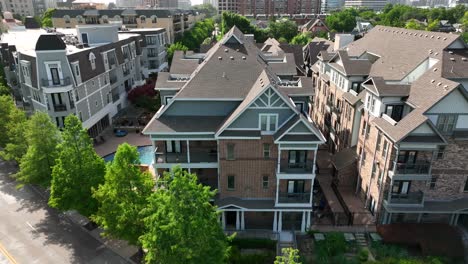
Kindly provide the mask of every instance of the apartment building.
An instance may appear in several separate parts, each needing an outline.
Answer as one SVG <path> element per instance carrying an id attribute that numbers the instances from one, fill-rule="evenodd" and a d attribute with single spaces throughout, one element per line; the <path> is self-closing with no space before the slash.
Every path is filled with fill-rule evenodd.
<path id="1" fill-rule="evenodd" d="M 341 210 L 348 214 L 348 223 L 360 224 L 363 219 L 355 215 L 350 201 L 358 199 L 362 205 L 359 209 L 366 208 L 372 215 L 372 221 L 379 223 L 414 222 L 441 222 L 454 225 L 467 218 L 468 200 L 468 170 L 467 159 L 468 103 L 467 99 L 468 77 L 468 48 L 459 35 L 377 26 L 362 38 L 332 52 L 322 50 L 318 55 L 318 60 L 312 67 L 315 92 L 314 105 L 310 114 L 317 125 L 327 138 L 329 151 L 334 154 L 332 159 L 333 171 L 318 182 L 322 188 L 330 188 L 330 181 L 336 195 L 342 198 Z M 357 192 L 357 198 L 351 194 Z"/>
<path id="2" fill-rule="evenodd" d="M 161 92 L 162 106 L 143 132 L 151 138 L 155 151 L 153 166 L 158 175 L 177 164 L 198 176 L 200 183 L 219 191 L 214 202 L 222 212 L 220 221 L 225 229 L 243 230 L 247 229 L 292 230 L 305 230 L 312 221 L 312 208 L 315 172 L 315 162 L 318 146 L 326 140 L 308 116 L 309 99 L 313 94 L 311 79 L 304 76 L 298 76 L 293 54 L 285 52 L 272 41 L 258 48 L 252 35 L 245 35 L 235 26 L 205 54 L 176 52 L 169 72 L 160 74 L 155 88 Z"/>
<path id="3" fill-rule="evenodd" d="M 73 28 L 78 25 L 118 24 L 122 28 L 132 29 L 136 28 L 140 29 L 145 28 L 164 28 L 167 35 L 167 43 L 173 43 L 176 36 L 181 36 L 187 30 L 191 29 L 196 22 L 204 18 L 204 15 L 190 10 L 180 10 L 176 9 L 172 10 L 158 9 L 118 9 L 96 10 L 77 10 L 57 9 L 52 16 L 52 22 L 55 28 Z"/>
<path id="4" fill-rule="evenodd" d="M 70 114 L 76 114 L 83 122 L 83 126 L 88 129 L 90 136 L 95 137 L 111 124 L 113 116 L 128 104 L 126 97 L 127 92 L 138 85 L 144 84 L 144 74 L 147 66 L 143 61 L 149 61 L 148 48 L 154 46 L 152 37 L 164 34 L 164 29 L 154 29 L 154 32 L 146 31 L 144 36 L 140 33 L 118 33 L 118 27 L 110 25 L 103 26 L 79 26 L 75 29 L 61 29 L 54 32 L 47 32 L 41 29 L 12 32 L 2 35 L 0 50 L 6 77 L 8 83 L 15 91 L 17 96 L 23 99 L 24 103 L 29 106 L 29 110 L 47 112 L 56 123 L 58 127 L 62 127 L 66 116 Z"/>
<path id="5" fill-rule="evenodd" d="M 383 0 L 345 0 L 343 5 L 347 8 L 364 8 L 371 9 L 375 11 L 379 11 L 383 10 L 383 9 L 388 2 L 389 1 Z"/>
<path id="6" fill-rule="evenodd" d="M 35 14 L 34 9 L 34 5 L 33 0 L 0 0 L 0 7 L 2 11 L 3 12 L 7 11 L 12 13 L 15 14 L 23 16 L 34 16 Z"/>
<path id="7" fill-rule="evenodd" d="M 316 14 L 320 13 L 320 0 L 247 0 L 217 0 L 217 7 L 219 12 L 228 11 L 238 13 L 242 15 L 252 15 L 255 17 L 258 15 L 274 16 L 280 14 L 284 15 L 285 14 L 289 15 L 298 14 Z"/>

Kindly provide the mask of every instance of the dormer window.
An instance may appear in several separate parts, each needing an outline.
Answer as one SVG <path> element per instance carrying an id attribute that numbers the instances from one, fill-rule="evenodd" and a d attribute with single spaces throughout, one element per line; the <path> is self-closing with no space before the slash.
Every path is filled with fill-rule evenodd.
<path id="1" fill-rule="evenodd" d="M 140 23 L 146 23 L 146 17 L 144 16 L 140 16 Z"/>
<path id="2" fill-rule="evenodd" d="M 157 17 L 153 15 L 151 18 L 153 24 L 156 24 L 157 22 Z"/>
<path id="3" fill-rule="evenodd" d="M 403 115 L 403 105 L 386 105 L 385 110 L 385 114 L 390 117 L 395 121 L 397 122 L 401 120 Z"/>
<path id="4" fill-rule="evenodd" d="M 445 135 L 448 135 L 452 134 L 454 129 L 455 129 L 457 120 L 457 115 L 453 114 L 440 114 L 437 120 L 437 128 L 441 133 Z"/>
<path id="5" fill-rule="evenodd" d="M 66 15 L 64 17 L 65 23 L 68 23 L 66 24 L 70 23 L 70 16 Z"/>
<path id="6" fill-rule="evenodd" d="M 94 54 L 94 53 L 91 52 L 89 55 L 89 59 L 91 66 L 92 70 L 95 70 L 96 66 L 95 59 L 96 61 L 96 58 Z"/>
<path id="7" fill-rule="evenodd" d="M 83 17 L 79 15 L 79 16 L 76 17 L 78 25 L 79 24 L 83 23 Z"/>

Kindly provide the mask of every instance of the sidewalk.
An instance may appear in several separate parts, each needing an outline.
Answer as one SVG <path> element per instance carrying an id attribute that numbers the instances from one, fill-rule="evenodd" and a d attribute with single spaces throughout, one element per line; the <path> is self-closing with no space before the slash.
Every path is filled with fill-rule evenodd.
<path id="1" fill-rule="evenodd" d="M 90 231 L 84 226 L 90 222 L 87 218 L 81 215 L 75 211 L 68 211 L 63 213 L 59 213 L 60 216 L 64 216 L 73 223 L 79 226 L 86 232 L 109 249 L 126 260 L 130 263 L 136 264 L 130 257 L 138 252 L 138 248 L 130 245 L 125 241 L 106 238 L 100 235 L 104 231 L 99 227 L 94 229 Z M 39 187 L 31 185 L 27 185 L 29 186 L 44 199 L 48 200 L 49 195 L 48 191 Z"/>

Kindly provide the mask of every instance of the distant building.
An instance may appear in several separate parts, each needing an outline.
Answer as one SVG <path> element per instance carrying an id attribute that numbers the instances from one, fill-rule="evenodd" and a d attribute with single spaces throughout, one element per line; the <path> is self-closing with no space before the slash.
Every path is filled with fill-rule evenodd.
<path id="1" fill-rule="evenodd" d="M 33 0 L 22 0 L 21 2 L 17 0 L 0 0 L 0 7 L 3 12 L 6 11 L 11 12 L 11 13 L 23 16 L 33 16 L 35 15 L 34 6 Z"/>
<path id="2" fill-rule="evenodd" d="M 267 17 L 275 15 L 310 14 L 315 14 L 319 13 L 320 7 L 320 0 L 249 0 L 217 0 L 216 2 L 218 11 L 220 14 L 224 11 L 228 11 L 241 14 L 242 15 L 252 15 L 256 18 L 260 15 L 264 15 Z"/>
<path id="3" fill-rule="evenodd" d="M 107 5 L 101 2 L 98 2 L 95 0 L 76 0 L 72 2 L 72 8 L 75 9 L 79 10 L 84 9 L 105 9 Z"/>
<path id="4" fill-rule="evenodd" d="M 27 30 L 6 33 L 2 37 L 0 44 L 0 53 L 7 81 L 16 93 L 32 111 L 39 111 L 46 112 L 56 123 L 58 127 L 63 127 L 65 117 L 72 113 L 80 118 L 91 137 L 95 137 L 112 124 L 112 117 L 127 105 L 127 93 L 136 86 L 144 84 L 144 79 L 151 70 L 159 71 L 166 67 L 164 43 L 165 35 L 165 29 L 160 28 L 144 29 L 127 32 L 118 32 L 118 27 L 111 25 L 81 25 L 73 29 L 59 29 L 50 33 L 43 29 Z"/>
<path id="5" fill-rule="evenodd" d="M 375 11 L 379 11 L 383 9 L 388 2 L 387 0 L 345 0 L 345 2 L 344 6 L 347 8 L 366 8 L 371 9 Z"/>
<path id="6" fill-rule="evenodd" d="M 13 13 L 7 11 L 3 12 L 3 18 L 1 22 L 1 30 L 2 32 L 11 31 L 25 30 L 25 28 L 21 21 L 19 20 L 14 19 L 12 14 Z"/>
<path id="7" fill-rule="evenodd" d="M 301 26 L 301 31 L 302 33 L 309 32 L 313 34 L 313 35 L 317 35 L 320 33 L 325 32 L 329 32 L 329 30 L 328 28 L 322 19 L 318 18 L 314 20 L 311 20 L 307 23 L 305 25 Z"/>
<path id="8" fill-rule="evenodd" d="M 344 0 L 321 0 L 321 2 L 320 9 L 321 13 L 326 14 L 330 13 L 332 11 L 340 9 L 344 6 Z"/>
<path id="9" fill-rule="evenodd" d="M 116 6 L 119 8 L 133 8 L 141 6 L 144 4 L 142 0 L 117 0 L 116 2 Z"/>
<path id="10" fill-rule="evenodd" d="M 55 11 L 52 17 L 53 26 L 57 28 L 73 28 L 78 25 L 107 24 L 117 24 L 124 28 L 165 28 L 167 36 L 168 43 L 173 43 L 176 36 L 181 35 L 187 30 L 193 27 L 196 22 L 202 19 L 205 16 L 190 10 L 186 11 L 177 9 L 173 10 L 163 9 L 115 9 L 93 10 L 71 10 L 62 9 Z"/>

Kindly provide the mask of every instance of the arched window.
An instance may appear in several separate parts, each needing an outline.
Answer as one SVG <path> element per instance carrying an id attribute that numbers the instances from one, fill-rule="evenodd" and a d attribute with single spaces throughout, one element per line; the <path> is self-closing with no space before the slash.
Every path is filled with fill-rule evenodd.
<path id="1" fill-rule="evenodd" d="M 108 16 L 107 15 L 103 15 L 102 18 L 102 22 L 106 24 L 109 23 Z"/>
<path id="2" fill-rule="evenodd" d="M 114 20 L 116 21 L 120 21 L 121 19 L 119 15 L 115 15 L 117 16 L 114 16 Z"/>
<path id="3" fill-rule="evenodd" d="M 89 62 L 90 60 L 92 70 L 94 70 L 96 68 L 96 64 L 95 62 L 96 58 L 94 54 L 94 53 L 91 52 L 89 55 Z"/>
<path id="4" fill-rule="evenodd" d="M 79 14 L 76 18 L 78 24 L 84 23 L 83 22 L 83 17 L 80 15 Z"/>
<path id="5" fill-rule="evenodd" d="M 146 23 L 146 17 L 144 16 L 140 16 L 140 23 Z"/>
<path id="6" fill-rule="evenodd" d="M 65 23 L 70 23 L 70 16 L 68 15 L 66 15 L 63 17 L 65 21 Z"/>
<path id="7" fill-rule="evenodd" d="M 154 16 L 151 16 L 152 23 L 156 24 L 157 22 L 157 16 L 153 15 Z"/>

